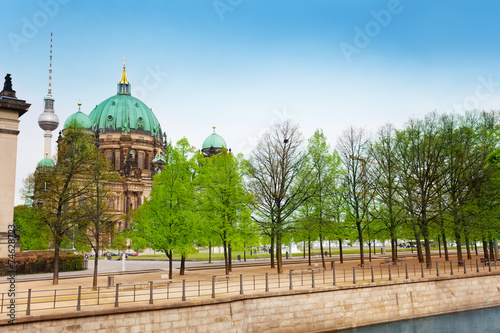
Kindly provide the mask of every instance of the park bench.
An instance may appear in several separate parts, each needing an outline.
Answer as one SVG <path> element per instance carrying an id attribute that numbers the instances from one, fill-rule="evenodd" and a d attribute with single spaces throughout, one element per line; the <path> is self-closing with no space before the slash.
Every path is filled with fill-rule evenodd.
<path id="1" fill-rule="evenodd" d="M 486 266 L 487 265 L 489 265 L 489 259 L 485 258 L 480 258 L 480 262 Z"/>

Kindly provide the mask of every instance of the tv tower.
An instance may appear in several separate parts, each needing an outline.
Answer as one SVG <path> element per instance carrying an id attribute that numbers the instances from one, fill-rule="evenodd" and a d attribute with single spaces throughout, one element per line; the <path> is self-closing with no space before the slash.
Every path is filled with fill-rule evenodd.
<path id="1" fill-rule="evenodd" d="M 45 130 L 44 139 L 45 137 L 44 153 L 44 157 L 51 158 L 51 146 L 52 132 L 57 128 L 59 124 L 59 120 L 57 116 L 54 112 L 54 100 L 52 97 L 52 90 L 51 86 L 52 72 L 52 34 L 51 32 L 50 47 L 50 53 L 49 74 L 48 93 L 44 100 L 44 112 L 40 115 L 38 119 L 38 123 L 41 129 Z"/>

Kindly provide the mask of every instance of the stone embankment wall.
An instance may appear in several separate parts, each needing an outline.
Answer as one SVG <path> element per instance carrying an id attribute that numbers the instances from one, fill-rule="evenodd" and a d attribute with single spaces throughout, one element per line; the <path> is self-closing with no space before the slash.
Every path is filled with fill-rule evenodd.
<path id="1" fill-rule="evenodd" d="M 175 331 L 182 332 L 295 332 L 328 331 L 379 323 L 500 305 L 500 274 L 496 273 L 448 277 L 393 281 L 356 285 L 345 285 L 328 288 L 280 292 L 255 295 L 247 295 L 192 301 L 91 310 L 68 313 L 57 313 L 18 318 L 15 325 L 6 325 L 6 320 L 1 321 L 0 331 L 19 332 L 121 332 L 134 333 Z"/>

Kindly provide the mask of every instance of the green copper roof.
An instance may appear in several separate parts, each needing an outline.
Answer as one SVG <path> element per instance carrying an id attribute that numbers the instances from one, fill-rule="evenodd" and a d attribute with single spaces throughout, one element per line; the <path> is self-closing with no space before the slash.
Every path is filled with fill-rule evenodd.
<path id="1" fill-rule="evenodd" d="M 142 133 L 161 138 L 162 134 L 160 124 L 150 108 L 149 108 L 140 100 L 128 94 L 118 94 L 107 99 L 95 107 L 89 116 L 92 124 L 92 130 L 101 133 L 111 132 L 132 133 Z"/>
<path id="2" fill-rule="evenodd" d="M 211 148 L 211 147 L 218 148 L 227 148 L 227 146 L 225 140 L 219 135 L 214 132 L 204 140 L 202 147 L 202 149 Z"/>
<path id="3" fill-rule="evenodd" d="M 73 114 L 68 117 L 64 124 L 64 129 L 66 129 L 73 125 L 74 126 L 73 124 L 78 124 L 77 127 L 80 128 L 87 129 L 91 129 L 92 125 L 89 116 L 88 116 L 79 110 L 79 111 Z"/>
<path id="4" fill-rule="evenodd" d="M 51 168 L 55 167 L 55 164 L 53 160 L 47 157 L 43 159 L 38 163 L 37 167 L 46 168 Z"/>

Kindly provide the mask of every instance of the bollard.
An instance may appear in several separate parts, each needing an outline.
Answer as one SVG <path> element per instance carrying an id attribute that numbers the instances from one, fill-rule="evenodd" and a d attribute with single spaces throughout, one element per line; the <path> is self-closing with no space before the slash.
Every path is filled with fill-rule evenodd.
<path id="1" fill-rule="evenodd" d="M 268 277 L 268 273 L 265 273 L 265 292 L 268 292 L 269 290 Z"/>
<path id="2" fill-rule="evenodd" d="M 81 311 L 81 286 L 79 286 L 78 289 L 77 307 L 77 311 Z"/>
<path id="3" fill-rule="evenodd" d="M 315 283 L 314 270 L 311 271 L 312 277 L 312 288 L 315 288 Z"/>
<path id="4" fill-rule="evenodd" d="M 30 311 L 31 299 L 31 289 L 28 289 L 28 295 L 27 306 L 26 315 L 30 315 Z"/>
<path id="5" fill-rule="evenodd" d="M 423 263 L 419 263 L 421 264 L 421 276 L 423 279 L 424 275 L 424 272 Z"/>
<path id="6" fill-rule="evenodd" d="M 353 284 L 356 284 L 355 273 L 355 267 L 353 267 Z"/>
<path id="7" fill-rule="evenodd" d="M 182 301 L 186 301 L 185 290 L 185 279 L 183 279 L 182 282 Z"/>
<path id="8" fill-rule="evenodd" d="M 290 282 L 289 286 L 289 290 L 293 290 L 292 275 L 292 270 L 290 270 L 289 273 L 289 282 Z"/>
<path id="9" fill-rule="evenodd" d="M 488 262 L 489 272 L 491 272 L 491 263 L 489 259 L 488 258 Z"/>
<path id="10" fill-rule="evenodd" d="M 212 276 L 212 298 L 215 298 L 215 278 L 216 277 Z"/>
<path id="11" fill-rule="evenodd" d="M 118 307 L 119 305 L 119 283 L 116 284 L 115 300 L 115 307 Z"/>
<path id="12" fill-rule="evenodd" d="M 335 266 L 332 271 L 333 273 L 333 284 L 335 287 L 336 283 L 336 279 Z"/>
<path id="13" fill-rule="evenodd" d="M 153 282 L 151 281 L 149 282 L 150 286 L 150 295 L 149 304 L 153 304 Z"/>
<path id="14" fill-rule="evenodd" d="M 476 270 L 478 274 L 479 272 L 479 266 L 478 259 L 476 259 Z"/>
<path id="15" fill-rule="evenodd" d="M 464 265 L 464 274 L 466 274 L 466 260 L 463 261 Z"/>
<path id="16" fill-rule="evenodd" d="M 389 281 L 392 281 L 391 266 L 389 263 L 388 267 Z"/>
<path id="17" fill-rule="evenodd" d="M 371 281 L 373 284 L 374 280 L 374 273 L 373 266 L 371 266 Z"/>
<path id="18" fill-rule="evenodd" d="M 406 279 L 408 279 L 409 278 L 408 273 L 408 268 L 406 262 L 405 264 L 405 269 Z"/>
<path id="19" fill-rule="evenodd" d="M 453 267 L 451 259 L 450 261 L 450 267 L 451 275 L 453 275 Z"/>
<path id="20" fill-rule="evenodd" d="M 243 276 L 244 275 L 240 274 L 240 294 L 243 295 Z"/>
<path id="21" fill-rule="evenodd" d="M 55 309 L 56 303 L 56 294 L 57 290 L 54 290 L 54 294 L 53 309 Z M 3 307 L 3 293 L 2 295 L 2 309 Z M 98 306 L 99 304 L 99 296 L 98 297 Z M 99 295 L 99 291 L 98 294 Z"/>
<path id="22" fill-rule="evenodd" d="M 439 277 L 439 265 L 437 261 L 436 264 L 436 276 Z"/>

